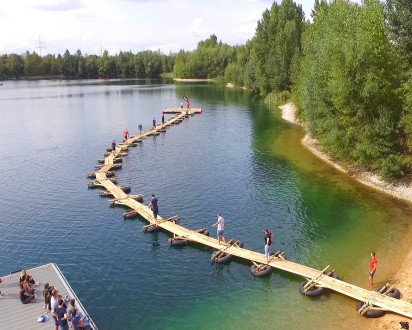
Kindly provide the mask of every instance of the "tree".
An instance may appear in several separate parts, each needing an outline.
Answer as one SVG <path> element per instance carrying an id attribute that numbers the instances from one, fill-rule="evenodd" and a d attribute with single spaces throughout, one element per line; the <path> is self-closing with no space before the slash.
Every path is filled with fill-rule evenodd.
<path id="1" fill-rule="evenodd" d="M 53 75 L 57 75 L 58 73 L 56 59 L 54 56 L 49 54 L 41 59 L 40 67 L 39 70 L 41 75 L 46 76 Z"/>
<path id="2" fill-rule="evenodd" d="M 401 54 L 408 66 L 412 68 L 412 5 L 410 0 L 386 0 L 386 3 L 384 7 L 384 12 L 386 20 L 386 24 L 390 34 L 390 37 L 397 49 Z"/>
<path id="3" fill-rule="evenodd" d="M 297 104 L 308 123 L 310 132 L 321 141 L 323 148 L 332 154 L 352 163 L 365 165 L 378 171 L 384 178 L 389 179 L 402 173 L 399 161 L 399 156 L 402 150 L 400 125 L 401 115 L 401 100 L 397 91 L 400 87 L 393 47 L 387 36 L 382 15 L 382 7 L 378 0 L 365 0 L 362 6 L 344 1 L 334 1 L 328 4 L 322 2 L 315 7 L 314 21 L 305 32 L 303 46 L 303 57 L 299 60 L 300 67 L 294 81 L 293 93 Z"/>
<path id="4" fill-rule="evenodd" d="M 24 62 L 23 58 L 19 55 L 15 54 L 10 54 L 7 59 L 6 64 L 7 73 L 9 78 L 18 78 L 23 76 L 24 72 Z"/>
<path id="5" fill-rule="evenodd" d="M 270 10 L 265 11 L 262 18 L 258 23 L 254 40 L 254 44 L 255 50 L 254 55 L 254 59 L 256 71 L 255 76 L 260 94 L 264 96 L 274 90 L 278 91 L 291 89 L 291 69 L 292 59 L 297 51 L 298 53 L 301 48 L 301 39 L 304 23 L 304 15 L 301 5 L 297 5 L 291 0 L 283 0 L 280 6 L 275 1 Z"/>
<path id="6" fill-rule="evenodd" d="M 40 69 L 40 65 L 42 60 L 41 58 L 38 54 L 34 52 L 31 54 L 27 52 L 24 58 L 24 69 L 25 75 L 29 77 L 32 76 L 37 76 L 41 73 Z"/>

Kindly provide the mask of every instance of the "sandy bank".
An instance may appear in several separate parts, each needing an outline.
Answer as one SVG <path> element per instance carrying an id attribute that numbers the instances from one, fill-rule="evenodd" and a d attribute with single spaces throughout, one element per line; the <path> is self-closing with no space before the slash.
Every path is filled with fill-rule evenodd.
<path id="1" fill-rule="evenodd" d="M 247 87 L 243 86 L 244 87 L 239 87 L 235 85 L 234 84 L 229 82 L 229 83 L 226 84 L 226 87 L 233 88 L 245 89 L 246 91 Z"/>
<path id="2" fill-rule="evenodd" d="M 370 187 L 407 201 L 412 203 L 412 183 L 399 181 L 398 182 L 388 183 L 384 181 L 375 173 L 355 167 L 349 167 L 344 165 L 338 160 L 322 152 L 321 147 L 316 139 L 311 138 L 309 134 L 306 134 L 302 141 L 303 146 L 312 152 L 312 153 L 340 171 L 345 173 L 362 183 Z M 279 107 L 282 109 L 282 118 L 292 123 L 299 124 L 296 118 L 295 113 L 296 110 L 293 103 L 288 103 Z"/>
<path id="3" fill-rule="evenodd" d="M 175 78 L 172 80 L 176 81 L 185 82 L 194 82 L 209 81 L 213 81 L 213 79 L 197 79 L 181 78 Z"/>
<path id="4" fill-rule="evenodd" d="M 353 167 L 349 167 L 344 165 L 338 160 L 322 152 L 321 147 L 316 139 L 311 138 L 308 132 L 302 140 L 303 146 L 330 165 L 342 172 L 350 176 L 356 180 L 370 187 L 412 203 L 412 187 L 411 183 L 400 182 L 390 183 L 384 182 L 379 176 L 372 172 Z M 389 284 L 396 284 L 396 287 L 401 291 L 403 300 L 412 303 L 412 252 L 411 250 L 401 266 L 393 276 L 389 280 Z M 401 329 L 399 321 L 407 321 L 412 323 L 410 319 L 394 314 L 386 314 L 383 318 L 371 320 L 371 324 L 372 328 L 389 329 Z M 288 103 L 279 107 L 282 111 L 282 118 L 294 124 L 300 124 L 295 116 L 296 109 L 293 103 Z"/>

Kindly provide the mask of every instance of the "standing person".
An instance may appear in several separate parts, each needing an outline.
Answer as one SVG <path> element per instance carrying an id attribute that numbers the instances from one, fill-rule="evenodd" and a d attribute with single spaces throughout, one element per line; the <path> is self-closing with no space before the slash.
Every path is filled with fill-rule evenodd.
<path id="1" fill-rule="evenodd" d="M 61 298 L 59 298 L 58 303 L 58 308 L 55 310 L 60 328 L 60 330 L 68 330 L 67 313 L 67 309 L 63 299 Z"/>
<path id="2" fill-rule="evenodd" d="M 158 209 L 158 199 L 154 196 L 156 195 L 152 194 L 152 199 L 148 207 L 152 209 L 153 213 L 153 214 L 155 221 L 157 221 Z"/>
<path id="3" fill-rule="evenodd" d="M 221 244 L 220 241 L 221 237 L 226 245 L 226 241 L 224 235 L 225 222 L 223 216 L 222 218 L 220 211 L 217 215 L 217 222 L 211 226 L 216 227 L 217 225 L 217 235 L 218 243 Z"/>
<path id="4" fill-rule="evenodd" d="M 267 261 L 268 262 L 269 262 L 270 252 L 271 254 L 270 247 L 272 242 L 273 236 L 268 230 L 269 229 L 265 229 L 264 231 L 265 237 L 264 235 L 265 243 L 265 254 Z"/>
<path id="5" fill-rule="evenodd" d="M 69 307 L 67 309 L 67 320 L 71 321 L 72 317 L 73 314 L 76 309 L 77 311 L 77 308 L 75 306 L 75 300 L 73 297 L 70 301 Z"/>
<path id="6" fill-rule="evenodd" d="M 124 131 L 124 140 L 126 141 L 129 135 L 129 133 L 127 129 Z"/>
<path id="7" fill-rule="evenodd" d="M 112 152 L 114 152 L 116 147 L 116 144 L 114 139 L 112 142 Z"/>
<path id="8" fill-rule="evenodd" d="M 141 136 L 142 132 L 142 124 L 139 124 L 138 127 L 140 134 Z"/>
<path id="9" fill-rule="evenodd" d="M 164 123 L 164 113 L 162 113 L 162 126 Z"/>
<path id="10" fill-rule="evenodd" d="M 156 126 L 156 120 L 157 119 L 153 118 L 153 128 L 157 127 Z"/>
<path id="11" fill-rule="evenodd" d="M 45 313 L 48 313 L 49 310 L 51 310 L 50 305 L 51 296 L 51 292 L 49 283 L 45 283 L 45 284 L 43 292 L 44 302 L 44 307 L 42 308 L 46 309 Z"/>
<path id="12" fill-rule="evenodd" d="M 183 109 L 183 102 L 181 100 L 181 105 L 180 103 L 181 106 L 182 111 Z"/>
<path id="13" fill-rule="evenodd" d="M 55 326 L 55 330 L 58 330 L 59 324 L 56 311 L 59 306 L 59 302 L 58 291 L 55 287 L 52 291 L 52 294 L 50 302 L 51 312 L 51 314 L 54 320 Z"/>
<path id="14" fill-rule="evenodd" d="M 373 290 L 373 278 L 376 271 L 377 264 L 377 260 L 375 256 L 375 252 L 372 251 L 371 253 L 371 257 L 369 273 L 370 289 L 371 290 Z"/>
<path id="15" fill-rule="evenodd" d="M 187 110 L 189 110 L 190 106 L 189 100 L 187 103 Z"/>

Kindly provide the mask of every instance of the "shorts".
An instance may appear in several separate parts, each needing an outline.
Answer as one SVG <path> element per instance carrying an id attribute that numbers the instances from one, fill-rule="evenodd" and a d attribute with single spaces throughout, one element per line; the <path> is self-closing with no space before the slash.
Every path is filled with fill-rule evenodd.
<path id="1" fill-rule="evenodd" d="M 59 327 L 59 321 L 58 323 L 57 316 L 56 318 L 53 314 L 52 316 L 54 320 L 56 328 L 58 325 Z"/>
<path id="2" fill-rule="evenodd" d="M 217 232 L 217 236 L 223 236 L 224 234 L 224 230 L 218 230 Z"/>
<path id="3" fill-rule="evenodd" d="M 374 277 L 375 272 L 371 272 L 369 269 L 369 277 L 372 278 Z"/>

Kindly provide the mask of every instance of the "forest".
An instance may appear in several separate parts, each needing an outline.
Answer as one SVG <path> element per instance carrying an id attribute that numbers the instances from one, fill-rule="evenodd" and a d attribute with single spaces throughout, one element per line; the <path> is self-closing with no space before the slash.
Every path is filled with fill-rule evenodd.
<path id="1" fill-rule="evenodd" d="M 62 55 L 47 55 L 42 57 L 35 53 L 15 54 L 5 54 L 0 57 L 0 79 L 10 79 L 59 76 L 69 78 L 149 78 L 172 72 L 174 77 L 185 78 L 215 78 L 247 89 L 277 104 L 291 98 L 297 107 L 299 119 L 306 124 L 312 136 L 319 140 L 324 151 L 348 164 L 374 170 L 387 180 L 411 176 L 412 171 L 412 7 L 409 0 L 364 0 L 361 5 L 347 0 L 316 0 L 310 20 L 306 20 L 302 7 L 291 0 L 283 0 L 280 4 L 276 2 L 264 12 L 257 24 L 254 36 L 244 45 L 231 46 L 222 42 L 214 34 L 205 40 L 199 42 L 195 50 L 166 55 L 158 51 L 145 51 L 134 54 L 130 51 L 112 55 L 105 51 L 101 56 L 83 55 L 80 50 L 71 55 L 68 50 Z"/>

